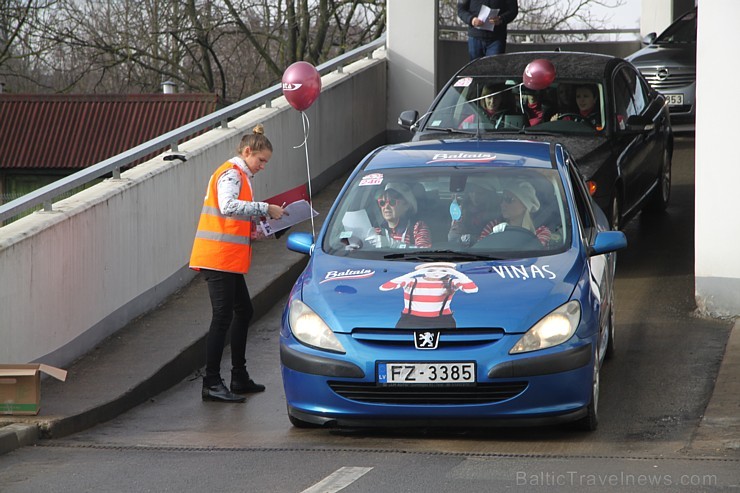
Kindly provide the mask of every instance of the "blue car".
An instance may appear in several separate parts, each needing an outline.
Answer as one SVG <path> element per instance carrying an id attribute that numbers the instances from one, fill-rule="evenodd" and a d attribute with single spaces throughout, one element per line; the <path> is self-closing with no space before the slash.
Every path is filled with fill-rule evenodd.
<path id="1" fill-rule="evenodd" d="M 451 139 L 382 146 L 365 157 L 346 182 L 315 241 L 310 233 L 291 233 L 287 248 L 311 256 L 293 288 L 284 313 L 280 337 L 281 366 L 289 419 L 295 427 L 434 426 L 501 426 L 576 422 L 579 427 L 592 431 L 598 424 L 599 375 L 603 360 L 613 353 L 615 251 L 627 245 L 623 232 L 609 230 L 608 220 L 589 195 L 572 155 L 561 144 L 518 140 Z"/>

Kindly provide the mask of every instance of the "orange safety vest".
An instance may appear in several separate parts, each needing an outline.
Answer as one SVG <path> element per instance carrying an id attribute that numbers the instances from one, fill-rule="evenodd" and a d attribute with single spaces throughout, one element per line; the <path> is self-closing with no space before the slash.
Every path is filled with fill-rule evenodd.
<path id="1" fill-rule="evenodd" d="M 224 172 L 230 169 L 235 169 L 239 172 L 242 183 L 238 199 L 245 201 L 253 201 L 251 185 L 247 176 L 242 169 L 231 161 L 227 161 L 216 170 L 209 180 L 208 188 L 201 213 L 190 259 L 190 268 L 194 270 L 206 269 L 244 274 L 248 272 L 251 261 L 251 235 L 253 228 L 253 221 L 251 217 L 237 216 L 226 216 L 221 213 L 218 202 L 217 181 Z"/>

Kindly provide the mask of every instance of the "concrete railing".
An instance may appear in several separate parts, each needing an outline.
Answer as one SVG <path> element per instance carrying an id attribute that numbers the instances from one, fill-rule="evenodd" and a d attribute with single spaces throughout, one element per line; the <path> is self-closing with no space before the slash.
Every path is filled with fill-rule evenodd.
<path id="1" fill-rule="evenodd" d="M 0 363 L 24 363 L 38 361 L 63 367 L 135 318 L 152 309 L 194 277 L 187 264 L 203 196 L 209 176 L 217 166 L 235 154 L 241 136 L 262 122 L 275 148 L 268 172 L 254 180 L 255 197 L 268 197 L 307 181 L 304 148 L 294 148 L 304 141 L 302 117 L 280 96 L 263 106 L 232 120 L 223 128 L 216 128 L 178 145 L 178 151 L 186 160 L 164 160 L 168 152 L 52 205 L 51 210 L 35 212 L 0 229 Z M 354 166 L 365 153 L 386 141 L 386 56 L 383 48 L 374 52 L 372 58 L 360 60 L 322 77 L 322 94 L 306 112 L 312 129 L 307 140 L 314 193 Z"/>

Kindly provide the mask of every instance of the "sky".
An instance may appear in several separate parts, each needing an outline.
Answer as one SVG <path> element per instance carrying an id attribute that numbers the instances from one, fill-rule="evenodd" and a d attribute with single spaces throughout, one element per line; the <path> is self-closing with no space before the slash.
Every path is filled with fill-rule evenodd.
<path id="1" fill-rule="evenodd" d="M 602 7 L 596 5 L 592 5 L 591 10 L 595 15 L 607 17 L 611 16 L 611 23 L 614 28 L 638 28 L 641 11 L 641 0 L 624 0 L 624 6 L 615 9 Z M 610 3 L 614 4 L 614 2 L 605 1 L 604 3 Z"/>

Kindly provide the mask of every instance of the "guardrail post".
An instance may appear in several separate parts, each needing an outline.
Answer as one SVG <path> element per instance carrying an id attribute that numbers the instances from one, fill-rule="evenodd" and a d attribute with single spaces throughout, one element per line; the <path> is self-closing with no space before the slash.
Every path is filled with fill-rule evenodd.
<path id="1" fill-rule="evenodd" d="M 53 210 L 51 201 L 44 201 L 43 204 L 43 208 L 44 212 L 52 212 Z"/>
<path id="2" fill-rule="evenodd" d="M 121 177 L 120 167 L 117 167 L 112 170 L 112 178 L 120 181 Z"/>

